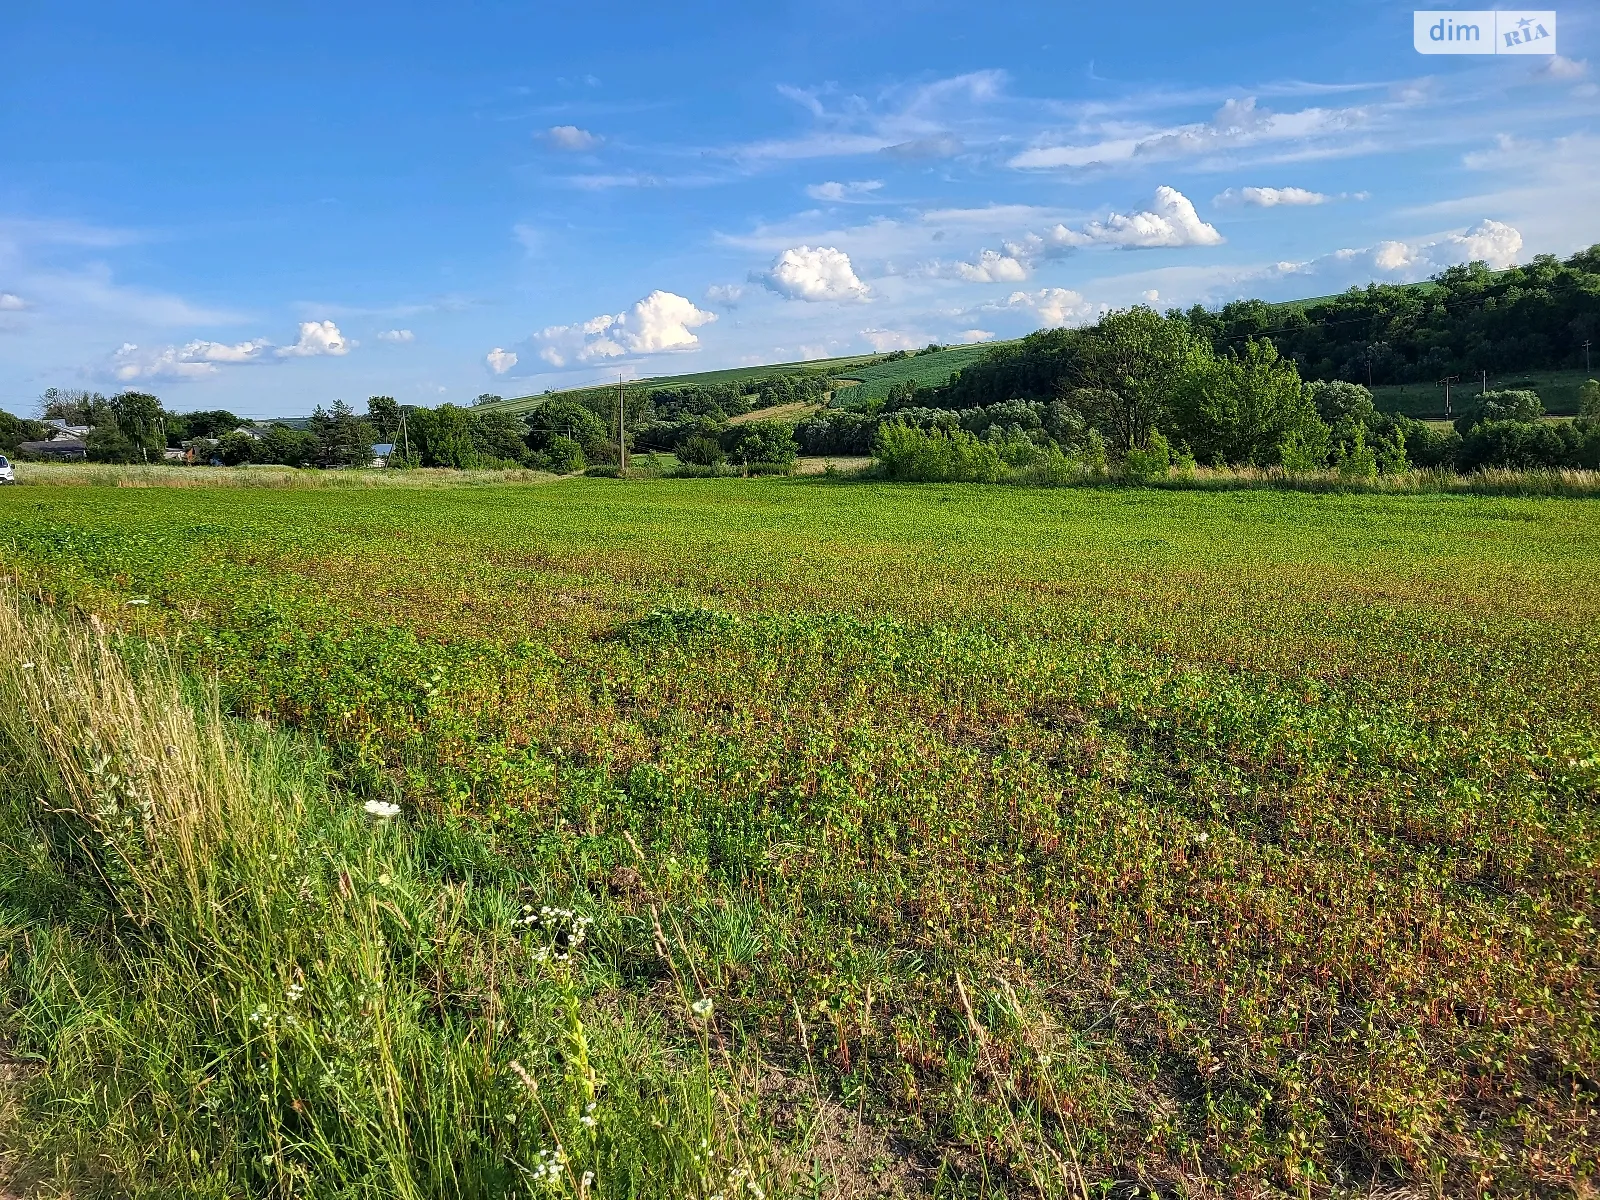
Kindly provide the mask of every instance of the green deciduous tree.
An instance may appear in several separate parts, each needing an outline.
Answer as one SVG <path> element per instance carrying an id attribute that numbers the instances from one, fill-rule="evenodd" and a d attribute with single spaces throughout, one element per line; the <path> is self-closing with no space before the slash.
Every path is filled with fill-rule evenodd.
<path id="1" fill-rule="evenodd" d="M 1163 317 L 1148 308 L 1139 307 L 1105 316 L 1097 325 L 1082 331 L 1072 372 L 1080 389 L 1098 396 L 1095 421 L 1124 451 L 1140 443 L 1152 429 L 1162 428 L 1168 417 L 1168 405 L 1177 385 L 1199 356 L 1199 344 L 1183 321 Z"/>
<path id="2" fill-rule="evenodd" d="M 166 440 L 160 399 L 152 394 L 128 391 L 92 404 L 90 414 L 92 427 L 86 439 L 86 456 L 95 461 L 117 463 L 145 463 L 162 461 Z"/>
<path id="3" fill-rule="evenodd" d="M 240 466 L 264 459 L 260 443 L 248 434 L 230 430 L 218 439 L 217 452 L 225 466 Z"/>
<path id="4" fill-rule="evenodd" d="M 1589 379 L 1580 387 L 1578 420 L 1595 421 L 1600 420 L 1600 381 Z"/>
<path id="5" fill-rule="evenodd" d="M 726 436 L 729 455 L 745 464 L 766 464 L 784 466 L 794 463 L 798 455 L 798 445 L 795 440 L 793 425 L 777 422 L 755 422 L 732 428 Z"/>
<path id="6" fill-rule="evenodd" d="M 1314 428 L 1322 423 L 1293 363 L 1281 358 L 1271 342 L 1250 340 L 1240 353 L 1217 358 L 1202 346 L 1190 352 L 1187 365 L 1173 390 L 1169 416 L 1177 433 L 1201 460 L 1264 465 L 1279 461 L 1284 440 L 1292 433 L 1298 434 L 1301 448 L 1319 440 Z"/>

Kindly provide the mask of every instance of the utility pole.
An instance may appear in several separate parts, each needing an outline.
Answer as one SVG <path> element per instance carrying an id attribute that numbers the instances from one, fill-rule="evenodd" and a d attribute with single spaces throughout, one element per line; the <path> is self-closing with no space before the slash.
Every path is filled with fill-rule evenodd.
<path id="1" fill-rule="evenodd" d="M 1585 369 L 1586 375 L 1592 371 L 1590 363 L 1590 351 L 1592 340 L 1587 338 L 1582 344 L 1585 351 Z"/>
<path id="2" fill-rule="evenodd" d="M 1486 394 L 1487 388 L 1487 373 L 1486 369 L 1481 369 L 1480 372 L 1481 382 L 1480 391 L 1480 395 Z"/>
<path id="3" fill-rule="evenodd" d="M 624 390 L 624 381 L 622 376 L 619 372 L 618 393 L 618 416 L 619 456 L 620 470 L 625 473 L 627 466 L 627 451 L 625 421 Z"/>
<path id="4" fill-rule="evenodd" d="M 1459 375 L 1448 375 L 1443 377 L 1437 382 L 1443 385 L 1444 389 L 1445 407 L 1445 415 L 1447 419 L 1452 416 L 1452 411 L 1450 389 L 1451 384 L 1459 381 Z"/>

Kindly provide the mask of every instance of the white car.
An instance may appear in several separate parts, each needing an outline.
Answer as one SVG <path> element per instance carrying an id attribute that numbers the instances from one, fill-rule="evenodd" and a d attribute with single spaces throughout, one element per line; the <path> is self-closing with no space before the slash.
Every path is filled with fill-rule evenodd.
<path id="1" fill-rule="evenodd" d="M 0 454 L 0 484 L 15 484 L 15 472 L 14 468 L 8 459 L 4 456 Z"/>

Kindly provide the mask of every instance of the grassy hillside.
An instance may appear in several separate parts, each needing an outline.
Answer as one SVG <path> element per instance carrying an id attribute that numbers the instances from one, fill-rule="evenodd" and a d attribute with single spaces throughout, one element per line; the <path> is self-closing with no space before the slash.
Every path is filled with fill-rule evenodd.
<path id="1" fill-rule="evenodd" d="M 933 353 L 919 354 L 850 371 L 849 379 L 855 381 L 853 386 L 842 387 L 835 395 L 835 405 L 848 406 L 885 396 L 892 385 L 913 380 L 920 389 L 943 385 L 950 376 L 983 357 L 1000 342 L 950 347 Z"/>
<path id="2" fill-rule="evenodd" d="M 524 487 L 341 491 L 337 523 L 319 492 L 21 487 L 0 492 L 0 556 L 19 589 L 143 639 L 163 637 L 259 740 L 273 728 L 323 747 L 328 788 L 280 811 L 247 787 L 191 793 L 240 817 L 206 826 L 191 858 L 154 854 L 164 892 L 90 869 L 117 846 L 136 867 L 165 834 L 144 815 L 186 742 L 158 724 L 130 758 L 102 754 L 130 687 L 115 671 L 4 643 L 14 724 L 83 713 L 52 745 L 82 786 L 57 792 L 8 767 L 0 1039 L 40 1063 L 11 1145 L 86 1195 L 495 1196 L 529 1189 L 532 1166 L 562 1149 L 568 1195 L 757 1195 L 829 1196 L 1576 1195 L 1599 1168 L 1592 1122 L 1600 1055 L 1594 925 L 1599 920 L 1600 530 L 1596 501 L 832 484 L 799 480 L 575 481 Z M 400 806 L 367 826 L 366 800 Z M 148 710 L 180 710 L 171 687 Z"/>
<path id="3" fill-rule="evenodd" d="M 1581 370 L 1523 372 L 1489 377 L 1487 385 L 1489 389 L 1532 389 L 1540 395 L 1548 414 L 1573 417 L 1578 412 L 1580 387 L 1591 375 Z M 1432 419 L 1445 417 L 1443 388 L 1436 384 L 1415 383 L 1402 385 L 1381 385 L 1373 389 L 1375 404 L 1380 411 Z M 1480 380 L 1461 380 L 1452 386 L 1452 409 L 1458 416 L 1480 389 Z"/>
<path id="4" fill-rule="evenodd" d="M 628 381 L 625 386 L 631 390 L 718 384 L 756 380 L 770 376 L 788 374 L 825 374 L 831 376 L 877 361 L 880 355 L 858 355 L 837 358 L 741 367 Z M 585 399 L 615 393 L 615 383 L 506 399 L 482 407 L 487 411 L 525 412 L 554 397 Z"/>

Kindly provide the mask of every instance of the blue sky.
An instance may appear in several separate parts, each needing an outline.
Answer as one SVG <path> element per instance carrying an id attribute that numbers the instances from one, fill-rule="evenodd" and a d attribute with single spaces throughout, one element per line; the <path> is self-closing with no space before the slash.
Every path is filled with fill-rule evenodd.
<path id="1" fill-rule="evenodd" d="M 628 377 L 999 337 L 1088 320 L 1105 307 L 1320 295 L 1372 279 L 1413 280 L 1472 257 L 1499 265 L 1600 242 L 1600 91 L 1592 65 L 1600 15 L 1591 5 L 1558 9 L 1560 57 L 1420 57 L 1411 46 L 1411 8 L 1388 3 L 1052 5 L 1007 3 L 511 4 L 119 3 L 10 5 L 0 43 L 0 408 L 29 412 L 46 386 L 153 390 L 175 409 L 222 406 L 250 416 L 288 415 L 377 393 L 428 404 Z"/>

